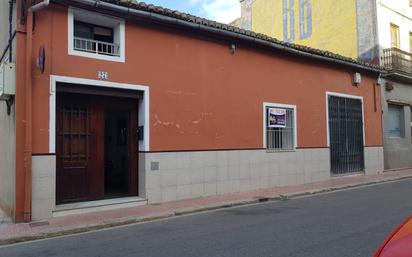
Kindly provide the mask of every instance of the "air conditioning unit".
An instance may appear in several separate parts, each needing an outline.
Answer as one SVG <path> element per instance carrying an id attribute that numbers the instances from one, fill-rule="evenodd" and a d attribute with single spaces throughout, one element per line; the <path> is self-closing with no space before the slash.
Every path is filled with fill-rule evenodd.
<path id="1" fill-rule="evenodd" d="M 0 100 L 6 100 L 11 96 L 15 95 L 16 87 L 16 68 L 15 63 L 2 63 L 0 66 Z"/>

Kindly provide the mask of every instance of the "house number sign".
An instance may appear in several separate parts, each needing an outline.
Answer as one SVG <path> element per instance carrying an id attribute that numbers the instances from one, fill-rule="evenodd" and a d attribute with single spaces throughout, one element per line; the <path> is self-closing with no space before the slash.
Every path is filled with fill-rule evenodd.
<path id="1" fill-rule="evenodd" d="M 98 78 L 104 80 L 108 80 L 109 76 L 108 72 L 102 71 L 98 71 Z"/>

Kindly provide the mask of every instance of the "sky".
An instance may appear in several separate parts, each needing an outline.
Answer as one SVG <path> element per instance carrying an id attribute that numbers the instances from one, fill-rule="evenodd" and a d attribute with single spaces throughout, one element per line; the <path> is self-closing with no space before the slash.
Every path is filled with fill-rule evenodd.
<path id="1" fill-rule="evenodd" d="M 228 23 L 231 22 L 240 16 L 240 5 L 239 0 L 145 0 L 141 1 L 148 4 L 152 4 L 187 13 L 197 16 L 224 23 Z"/>

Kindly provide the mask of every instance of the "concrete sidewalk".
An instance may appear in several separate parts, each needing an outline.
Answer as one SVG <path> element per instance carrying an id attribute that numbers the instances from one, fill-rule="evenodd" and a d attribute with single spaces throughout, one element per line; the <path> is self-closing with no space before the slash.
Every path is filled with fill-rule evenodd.
<path id="1" fill-rule="evenodd" d="M 410 178 L 412 178 L 412 170 L 407 170 L 389 171 L 382 174 L 369 176 L 359 175 L 340 178 L 333 178 L 324 182 L 302 185 L 281 187 L 256 191 L 226 195 L 173 202 L 157 205 L 147 205 L 133 208 L 85 214 L 73 216 L 52 219 L 42 222 L 38 222 L 26 224 L 14 224 L 4 227 L 0 227 L 0 245 L 8 244 L 46 238 L 79 233 L 118 226 L 182 215 L 198 212 L 261 202 L 273 200 L 284 200 L 290 198 L 307 195 L 374 184 Z"/>

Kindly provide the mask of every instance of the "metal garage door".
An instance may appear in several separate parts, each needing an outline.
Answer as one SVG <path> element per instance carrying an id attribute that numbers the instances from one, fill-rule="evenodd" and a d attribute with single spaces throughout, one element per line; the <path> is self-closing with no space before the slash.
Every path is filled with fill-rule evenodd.
<path id="1" fill-rule="evenodd" d="M 331 171 L 333 175 L 338 175 L 354 173 L 364 171 L 364 155 L 363 122 L 362 102 L 360 99 L 356 99 L 333 96 L 328 96 L 329 107 L 329 131 L 330 143 L 331 165 Z"/>

